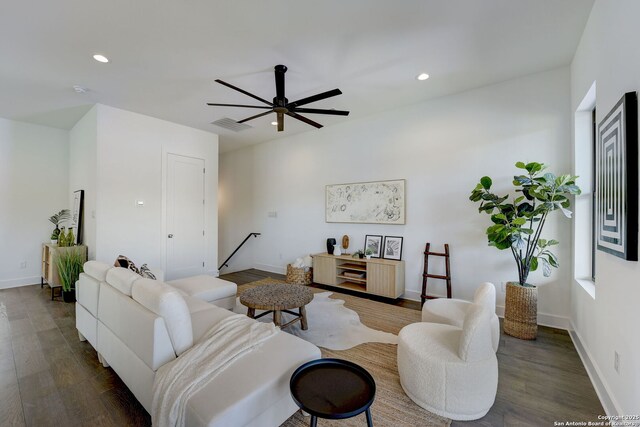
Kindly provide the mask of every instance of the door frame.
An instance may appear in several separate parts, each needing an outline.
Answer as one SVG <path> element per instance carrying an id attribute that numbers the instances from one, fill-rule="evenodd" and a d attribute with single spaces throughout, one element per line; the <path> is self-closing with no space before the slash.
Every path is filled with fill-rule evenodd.
<path id="1" fill-rule="evenodd" d="M 162 153 L 162 165 L 161 169 L 162 191 L 161 234 L 161 267 L 163 274 L 163 280 L 169 280 L 166 278 L 167 272 L 167 237 L 168 233 L 167 220 L 168 188 L 167 184 L 168 174 L 168 159 L 169 155 L 173 155 L 195 159 L 202 160 L 205 170 L 207 169 L 207 163 L 206 158 L 200 157 L 196 155 L 181 153 L 171 150 L 166 150 L 163 146 Z M 204 249 L 203 260 L 205 264 L 202 273 L 205 274 L 208 267 L 208 256 L 209 234 L 207 224 L 207 209 L 209 202 L 207 195 L 207 191 L 206 172 L 203 176 L 203 196 L 205 202 L 203 208 L 204 219 L 203 226 L 205 231 L 204 242 Z"/>

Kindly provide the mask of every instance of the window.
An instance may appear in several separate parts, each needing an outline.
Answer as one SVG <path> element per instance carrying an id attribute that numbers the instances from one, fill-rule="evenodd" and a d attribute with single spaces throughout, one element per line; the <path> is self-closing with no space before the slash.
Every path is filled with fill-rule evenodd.
<path id="1" fill-rule="evenodd" d="M 594 83 L 576 110 L 574 118 L 574 174 L 580 177 L 577 182 L 582 191 L 581 195 L 575 197 L 574 212 L 573 252 L 574 258 L 574 278 L 580 282 L 595 282 L 596 266 L 596 208 L 595 203 L 596 163 L 595 158 L 597 137 L 596 114 L 596 92 Z"/>
<path id="2" fill-rule="evenodd" d="M 591 182 L 592 193 L 591 196 L 591 279 L 595 284 L 596 270 L 596 208 L 596 160 L 597 138 L 596 113 L 596 108 L 593 108 L 591 118 L 592 116 L 592 145 L 591 168 L 592 177 Z"/>

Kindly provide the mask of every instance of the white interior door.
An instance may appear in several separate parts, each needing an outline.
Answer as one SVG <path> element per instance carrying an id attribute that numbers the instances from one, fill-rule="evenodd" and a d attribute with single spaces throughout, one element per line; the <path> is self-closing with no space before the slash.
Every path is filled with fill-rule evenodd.
<path id="1" fill-rule="evenodd" d="M 167 223 L 166 268 L 166 276 L 168 280 L 202 274 L 205 270 L 206 248 L 204 232 L 205 228 L 204 191 L 204 159 L 168 154 L 167 163 L 167 192 L 166 217 Z"/>

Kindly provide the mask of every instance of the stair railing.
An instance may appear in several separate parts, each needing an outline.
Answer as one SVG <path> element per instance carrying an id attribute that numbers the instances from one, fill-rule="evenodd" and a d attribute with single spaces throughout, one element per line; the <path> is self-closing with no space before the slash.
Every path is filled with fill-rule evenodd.
<path id="1" fill-rule="evenodd" d="M 224 267 L 229 267 L 228 263 L 229 261 L 238 251 L 252 236 L 256 237 L 262 234 L 261 233 L 253 232 L 248 234 L 248 235 L 223 263 L 219 266 L 218 271 L 219 271 Z"/>

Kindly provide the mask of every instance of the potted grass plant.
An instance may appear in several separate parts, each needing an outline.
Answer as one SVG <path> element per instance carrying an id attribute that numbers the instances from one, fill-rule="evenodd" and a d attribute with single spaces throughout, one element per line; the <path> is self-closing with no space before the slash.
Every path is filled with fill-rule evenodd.
<path id="1" fill-rule="evenodd" d="M 81 248 L 77 247 L 72 247 L 63 250 L 59 250 L 56 259 L 59 277 L 62 287 L 62 294 L 64 302 L 75 302 L 75 284 L 83 270 L 84 256 Z"/>
<path id="2" fill-rule="evenodd" d="M 541 233 L 549 214 L 557 210 L 561 211 L 566 218 L 571 218 L 569 195 L 579 195 L 581 191 L 575 182 L 578 177 L 570 175 L 557 175 L 547 172 L 544 164 L 534 162 L 530 163 L 516 162 L 515 167 L 524 171 L 521 175 L 514 176 L 513 182 L 515 194 L 499 196 L 491 191 L 492 181 L 488 176 L 482 177 L 468 199 L 480 203 L 479 212 L 489 214 L 492 225 L 486 229 L 489 246 L 493 246 L 500 250 L 507 250 L 511 252 L 517 267 L 518 282 L 507 282 L 505 302 L 504 333 L 523 339 L 535 339 L 537 335 L 537 287 L 527 282 L 530 273 L 541 268 L 545 277 L 550 276 L 552 269 L 559 267 L 557 256 L 552 252 L 552 247 L 559 244 L 557 240 L 541 238 Z"/>

